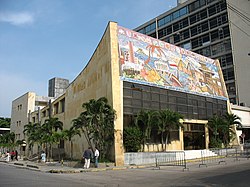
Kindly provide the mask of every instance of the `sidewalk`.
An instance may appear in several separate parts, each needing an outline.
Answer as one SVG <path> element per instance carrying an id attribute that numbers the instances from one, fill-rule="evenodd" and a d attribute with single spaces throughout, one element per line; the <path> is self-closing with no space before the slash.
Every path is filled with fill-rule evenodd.
<path id="1" fill-rule="evenodd" d="M 98 168 L 94 168 L 84 169 L 80 166 L 76 167 L 75 166 L 69 167 L 70 163 L 68 162 L 67 162 L 62 165 L 61 163 L 57 162 L 51 162 L 41 163 L 25 160 L 25 161 L 21 159 L 17 161 L 14 161 L 8 162 L 1 158 L 0 157 L 0 162 L 20 168 L 28 169 L 36 171 L 51 173 L 72 173 L 91 172 L 95 172 L 111 170 L 120 170 L 129 168 L 127 167 L 123 167 L 107 166 L 106 164 L 102 163 L 99 164 L 100 167 Z"/>

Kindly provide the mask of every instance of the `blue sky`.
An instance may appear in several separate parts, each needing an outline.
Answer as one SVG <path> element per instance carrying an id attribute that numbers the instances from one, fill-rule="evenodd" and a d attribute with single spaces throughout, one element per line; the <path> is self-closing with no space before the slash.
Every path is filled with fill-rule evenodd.
<path id="1" fill-rule="evenodd" d="M 43 95 L 47 96 L 48 84 L 48 80 L 54 77 L 66 78 L 72 81 L 86 65 L 92 55 L 102 36 L 109 21 L 115 21 L 121 26 L 131 29 L 133 29 L 177 5 L 175 0 L 92 0 L 88 1 L 84 0 L 0 0 L 0 117 L 11 117 L 11 103 L 15 99 L 29 91 L 35 92 L 39 95 Z"/>

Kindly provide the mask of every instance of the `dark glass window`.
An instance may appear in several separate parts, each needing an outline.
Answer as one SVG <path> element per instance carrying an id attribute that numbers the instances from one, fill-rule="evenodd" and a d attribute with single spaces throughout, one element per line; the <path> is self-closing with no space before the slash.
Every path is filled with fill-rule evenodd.
<path id="1" fill-rule="evenodd" d="M 214 30 L 216 31 L 212 31 L 211 34 L 211 42 L 212 42 L 219 39 L 219 37 L 218 30 Z"/>
<path id="2" fill-rule="evenodd" d="M 174 20 L 180 17 L 180 14 L 179 13 L 181 12 L 177 11 L 173 13 L 173 20 Z"/>
<path id="3" fill-rule="evenodd" d="M 182 16 L 186 14 L 187 14 L 187 7 L 184 7 L 178 11 L 180 11 L 180 16 Z"/>
<path id="4" fill-rule="evenodd" d="M 172 26 L 168 26 L 170 27 L 167 27 L 167 35 L 171 34 L 172 32 Z"/>
<path id="5" fill-rule="evenodd" d="M 173 30 L 175 31 L 179 30 L 179 23 L 175 23 L 173 26 Z"/>
<path id="6" fill-rule="evenodd" d="M 190 18 L 190 24 L 192 24 L 196 22 L 196 14 L 191 16 L 190 16 L 189 20 Z"/>
<path id="7" fill-rule="evenodd" d="M 206 9 L 202 11 L 201 10 L 200 15 L 201 19 L 203 19 L 207 18 L 207 13 Z"/>
<path id="8" fill-rule="evenodd" d="M 193 36 L 197 35 L 198 31 L 197 30 L 197 26 L 195 26 L 191 28 L 191 36 Z"/>
<path id="9" fill-rule="evenodd" d="M 211 16 L 215 14 L 216 14 L 216 10 L 215 6 L 217 5 L 214 5 L 208 8 L 209 17 L 210 16 Z"/>

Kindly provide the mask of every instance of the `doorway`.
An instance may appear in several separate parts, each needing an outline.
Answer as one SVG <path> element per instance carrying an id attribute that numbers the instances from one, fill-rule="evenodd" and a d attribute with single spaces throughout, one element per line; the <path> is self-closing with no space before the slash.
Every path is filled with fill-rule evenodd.
<path id="1" fill-rule="evenodd" d="M 204 124 L 202 124 L 184 123 L 184 150 L 192 150 L 205 149 L 205 128 Z"/>

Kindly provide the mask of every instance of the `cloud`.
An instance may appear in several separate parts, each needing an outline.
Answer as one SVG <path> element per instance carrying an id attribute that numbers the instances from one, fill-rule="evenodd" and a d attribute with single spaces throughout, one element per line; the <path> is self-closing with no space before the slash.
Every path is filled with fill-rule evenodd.
<path id="1" fill-rule="evenodd" d="M 28 12 L 24 12 L 16 13 L 7 12 L 5 13 L 0 13 L 0 22 L 6 22 L 11 24 L 14 25 L 18 26 L 23 25 L 28 25 L 33 23 L 34 22 L 34 18 L 32 14 Z"/>

